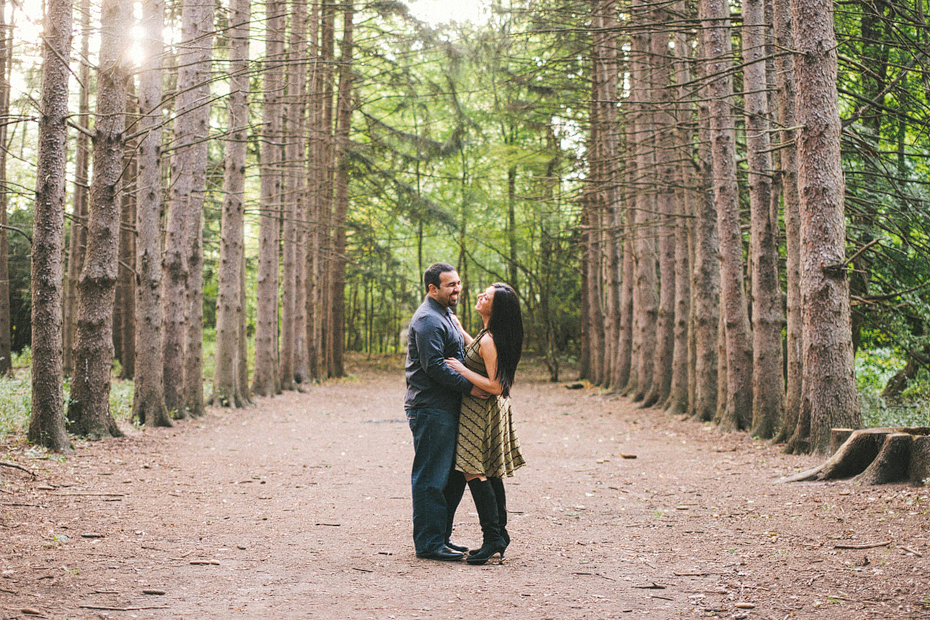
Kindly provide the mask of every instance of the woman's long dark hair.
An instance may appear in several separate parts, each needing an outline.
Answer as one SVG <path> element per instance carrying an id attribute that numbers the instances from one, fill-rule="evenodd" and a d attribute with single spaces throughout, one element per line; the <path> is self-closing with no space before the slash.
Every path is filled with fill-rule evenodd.
<path id="1" fill-rule="evenodd" d="M 496 379 L 500 382 L 502 389 L 501 397 L 506 398 L 514 381 L 515 373 L 521 357 L 524 333 L 521 309 L 517 295 L 512 287 L 503 283 L 493 283 L 494 293 L 488 327 L 497 351 L 497 368 Z"/>

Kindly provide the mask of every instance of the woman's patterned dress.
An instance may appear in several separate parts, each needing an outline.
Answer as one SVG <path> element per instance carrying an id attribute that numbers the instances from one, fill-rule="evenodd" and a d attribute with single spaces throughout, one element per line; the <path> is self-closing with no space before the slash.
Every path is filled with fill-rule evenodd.
<path id="1" fill-rule="evenodd" d="M 455 469 L 464 472 L 498 478 L 512 476 L 512 472 L 525 464 L 513 424 L 510 398 L 495 396 L 483 400 L 467 394 L 463 396 L 457 439 Z M 487 372 L 480 351 L 480 341 L 487 331 L 483 329 L 466 349 L 464 364 L 471 370 L 487 377 Z"/>

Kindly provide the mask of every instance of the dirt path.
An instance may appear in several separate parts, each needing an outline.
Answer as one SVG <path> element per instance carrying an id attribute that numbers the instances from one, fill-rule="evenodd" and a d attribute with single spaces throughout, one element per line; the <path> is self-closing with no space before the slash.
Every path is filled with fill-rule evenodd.
<path id="1" fill-rule="evenodd" d="M 3 618 L 29 617 L 27 609 L 49 618 L 497 618 L 572 619 L 708 617 L 751 618 L 930 618 L 930 504 L 927 487 L 858 487 L 848 483 L 777 485 L 772 480 L 815 464 L 816 459 L 784 456 L 776 448 L 738 434 L 723 436 L 709 426 L 675 420 L 599 393 L 523 379 L 514 395 L 517 428 L 529 464 L 508 481 L 512 542 L 503 565 L 474 566 L 418 560 L 412 554 L 409 492 L 410 434 L 402 413 L 403 378 L 400 370 L 355 366 L 353 378 L 274 398 L 245 411 L 212 410 L 206 418 L 168 430 L 136 431 L 128 439 L 83 445 L 68 460 L 38 459 L 23 447 L 8 447 L 13 462 L 38 471 L 35 481 L 19 470 L 0 466 L 0 612 Z M 475 544 L 480 538 L 475 512 L 467 493 L 457 517 L 455 541 Z"/>

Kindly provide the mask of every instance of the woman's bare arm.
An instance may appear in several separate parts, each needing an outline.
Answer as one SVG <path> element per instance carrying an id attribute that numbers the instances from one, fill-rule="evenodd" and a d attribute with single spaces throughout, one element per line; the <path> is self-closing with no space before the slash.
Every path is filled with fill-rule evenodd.
<path id="1" fill-rule="evenodd" d="M 461 362 L 453 358 L 447 359 L 447 364 L 456 372 L 464 377 L 475 386 L 491 394 L 498 395 L 502 394 L 502 386 L 496 378 L 497 370 L 497 353 L 491 334 L 487 333 L 480 339 L 479 353 L 483 359 L 489 378 L 484 376 L 469 369 Z"/>

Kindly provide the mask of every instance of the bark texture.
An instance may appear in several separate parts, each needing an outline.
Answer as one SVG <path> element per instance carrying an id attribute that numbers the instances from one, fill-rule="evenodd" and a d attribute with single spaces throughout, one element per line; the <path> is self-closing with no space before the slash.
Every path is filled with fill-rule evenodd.
<path id="1" fill-rule="evenodd" d="M 679 215 L 675 189 L 676 184 L 675 119 L 672 113 L 673 103 L 668 23 L 670 18 L 669 12 L 663 7 L 657 6 L 652 10 L 650 20 L 656 29 L 651 40 L 651 104 L 655 110 L 654 148 L 656 155 L 655 189 L 658 218 L 659 303 L 656 327 L 656 346 L 652 362 L 653 370 L 652 383 L 643 403 L 646 407 L 665 402 L 670 393 L 673 373 L 673 358 L 675 342 L 676 280 L 676 248 L 675 221 Z"/>
<path id="2" fill-rule="evenodd" d="M 241 385 L 238 364 L 240 352 L 239 341 L 247 336 L 239 330 L 244 310 L 240 288 L 244 255 L 244 204 L 248 119 L 248 52 L 249 48 L 248 27 L 251 11 L 250 0 L 237 0 L 231 4 L 230 27 L 230 91 L 227 103 L 227 116 L 230 135 L 225 145 L 224 162 L 224 198 L 221 225 L 220 261 L 218 273 L 218 284 L 215 367 L 212 405 L 242 407 L 247 401 L 248 382 Z"/>
<path id="3" fill-rule="evenodd" d="M 848 429 L 832 429 L 830 434 L 834 449 L 832 456 L 820 465 L 781 480 L 781 482 L 794 482 L 814 480 L 828 480 L 852 478 L 856 483 L 869 485 L 893 483 L 907 483 L 917 486 L 925 486 L 930 476 L 930 427 L 904 427 L 900 428 L 874 428 L 858 430 Z"/>
<path id="4" fill-rule="evenodd" d="M 193 63 L 194 106 L 190 113 L 190 126 L 193 130 L 192 141 L 188 148 L 189 156 L 185 158 L 185 172 L 191 175 L 189 218 L 187 225 L 188 279 L 187 320 L 185 336 L 183 378 L 183 403 L 188 414 L 198 417 L 204 414 L 203 378 L 203 212 L 207 179 L 208 145 L 210 130 L 210 85 L 215 2 L 208 0 L 196 0 L 200 4 L 195 25 L 195 46 L 190 57 Z"/>
<path id="5" fill-rule="evenodd" d="M 182 32 L 177 57 L 178 66 L 174 132 L 172 144 L 172 164 L 164 258 L 163 303 L 165 404 L 177 419 L 187 416 L 184 399 L 185 345 L 187 340 L 188 324 L 191 249 L 194 242 L 192 225 L 195 219 L 199 222 L 199 214 L 195 214 L 197 201 L 195 185 L 199 180 L 192 174 L 202 163 L 195 161 L 201 150 L 196 147 L 199 114 L 195 111 L 200 102 L 199 74 L 201 23 L 205 0 L 188 0 L 183 3 L 181 12 Z"/>
<path id="6" fill-rule="evenodd" d="M 774 437 L 782 423 L 784 411 L 784 376 L 782 338 L 784 319 L 778 269 L 778 228 L 777 205 L 773 200 L 769 105 L 767 72 L 765 63 L 768 30 L 763 0 L 742 0 L 743 29 L 744 97 L 749 185 L 751 245 L 750 269 L 752 308 L 752 408 L 750 431 L 752 435 L 767 439 Z"/>
<path id="7" fill-rule="evenodd" d="M 6 190 L 7 184 L 6 166 L 7 132 L 7 126 L 4 122 L 0 128 L 0 376 L 12 373 L 11 313 L 9 279 L 8 249 L 7 230 L 3 228 L 7 223 L 8 195 Z M 10 90 L 10 69 L 12 65 L 12 35 L 8 31 L 5 21 L 6 5 L 5 0 L 0 3 L 0 59 L 0 117 L 6 118 L 9 114 Z"/>
<path id="8" fill-rule="evenodd" d="M 121 365 L 119 378 L 123 380 L 132 380 L 135 372 L 135 308 L 136 286 L 134 265 L 137 250 L 136 245 L 137 237 L 135 227 L 138 193 L 138 160 L 135 153 L 137 140 L 124 144 L 123 157 L 122 185 L 120 194 L 121 212 L 117 298 L 114 326 L 114 337 L 119 329 L 119 338 L 114 338 L 115 354 Z M 127 80 L 126 103 L 126 124 L 134 123 L 138 121 L 137 98 L 131 76 Z"/>
<path id="9" fill-rule="evenodd" d="M 692 337 L 692 327 L 695 317 L 692 312 L 691 267 L 693 263 L 694 241 L 694 203 L 697 195 L 693 189 L 696 180 L 693 169 L 693 132 L 690 126 L 694 114 L 690 87 L 691 75 L 689 64 L 687 33 L 678 28 L 674 33 L 675 50 L 674 69 L 679 104 L 676 113 L 675 153 L 678 161 L 676 198 L 680 212 L 675 224 L 676 243 L 675 248 L 675 317 L 672 380 L 669 397 L 664 406 L 671 416 L 687 415 L 689 403 L 693 396 L 695 350 Z M 679 15 L 686 15 L 686 9 L 683 1 L 678 1 L 672 10 Z"/>
<path id="10" fill-rule="evenodd" d="M 781 442 L 787 441 L 797 426 L 801 407 L 802 369 L 802 345 L 800 283 L 800 221 L 797 168 L 797 149 L 788 147 L 779 151 L 778 176 L 782 190 L 785 231 L 786 265 L 785 270 L 786 292 L 786 343 L 785 348 L 786 366 L 785 421 L 776 439 Z M 794 60 L 790 54 L 779 54 L 776 59 L 777 116 L 781 131 L 777 134 L 781 144 L 793 145 L 796 135 Z M 789 0 L 773 0 L 774 37 L 777 49 L 794 49 L 794 40 Z"/>
<path id="11" fill-rule="evenodd" d="M 123 159 L 127 79 L 130 60 L 128 56 L 128 33 L 131 22 L 131 7 L 118 0 L 107 0 L 102 6 L 96 116 L 93 144 L 93 168 L 87 229 L 87 250 L 78 288 L 78 309 L 71 391 L 68 409 L 69 431 L 93 438 L 122 435 L 110 413 L 109 398 L 114 351 L 113 344 L 113 312 L 117 280 L 121 206 L 119 197 Z"/>
<path id="12" fill-rule="evenodd" d="M 37 162 L 32 245 L 31 287 L 32 291 L 32 410 L 28 433 L 28 441 L 59 452 L 72 450 L 65 430 L 62 382 L 62 301 L 64 212 L 66 152 L 66 132 L 69 71 L 66 61 L 70 56 L 72 21 L 72 5 L 70 0 L 47 0 L 43 39 L 42 90 L 39 113 L 38 158 Z"/>
<path id="13" fill-rule="evenodd" d="M 802 419 L 807 408 L 810 421 L 809 438 L 800 424 L 793 441 L 809 440 L 810 448 L 823 453 L 829 445 L 830 429 L 836 427 L 858 428 L 861 423 L 854 373 L 849 300 L 849 286 L 845 265 L 844 183 L 840 160 L 840 122 L 837 94 L 837 60 L 832 6 L 813 0 L 794 0 L 792 6 L 795 31 L 796 103 L 798 126 L 798 179 L 800 202 L 800 248 L 802 327 L 804 380 Z"/>
<path id="14" fill-rule="evenodd" d="M 70 219 L 70 234 L 67 273 L 63 311 L 63 373 L 70 375 L 73 365 L 72 355 L 74 335 L 76 327 L 77 293 L 77 284 L 82 269 L 86 244 L 86 225 L 89 181 L 89 168 L 91 151 L 89 134 L 90 130 L 89 97 L 91 86 L 91 76 L 89 63 L 82 62 L 78 74 L 79 84 L 78 125 L 87 131 L 80 131 L 76 134 L 74 159 L 75 175 L 72 200 L 72 215 Z M 81 58 L 89 58 L 90 24 L 90 0 L 82 0 L 80 7 Z"/>
<path id="15" fill-rule="evenodd" d="M 283 227 L 283 270 L 280 371 L 282 390 L 293 390 L 298 379 L 296 370 L 302 363 L 306 329 L 305 320 L 305 300 L 301 301 L 299 284 L 302 280 L 299 267 L 303 266 L 301 236 L 305 197 L 304 153 L 305 149 L 306 67 L 304 63 L 306 42 L 306 0 L 291 0 L 291 24 L 288 49 L 286 119 L 287 124 L 284 162 L 283 197 L 284 220 Z"/>
<path id="16" fill-rule="evenodd" d="M 695 319 L 693 323 L 695 355 L 694 392 L 691 414 L 696 420 L 709 421 L 713 419 L 717 411 L 718 359 L 720 278 L 718 254 L 719 240 L 716 222 L 717 217 L 713 191 L 714 183 L 714 174 L 710 144 L 710 116 L 708 87 L 704 86 L 697 105 L 699 134 L 698 155 L 699 187 L 695 197 L 694 240 L 694 259 L 691 278 L 692 304 Z"/>
<path id="17" fill-rule="evenodd" d="M 161 180 L 162 112 L 164 47 L 163 39 L 165 0 L 146 0 L 143 4 L 143 18 L 140 24 L 145 34 L 142 42 L 146 60 L 145 70 L 140 74 L 140 129 L 143 133 L 138 146 L 138 202 L 136 212 L 137 249 L 136 260 L 136 273 L 138 280 L 136 291 L 136 369 L 134 386 L 133 417 L 146 426 L 171 426 L 164 396 L 163 331 L 161 288 L 162 284 L 162 271 L 159 223 L 162 200 Z"/>
<path id="18" fill-rule="evenodd" d="M 723 0 L 701 0 L 701 14 L 705 60 L 705 73 L 708 83 L 711 151 L 713 160 L 714 200 L 717 211 L 720 256 L 721 306 L 725 324 L 727 375 L 727 403 L 719 423 L 724 430 L 746 429 L 751 421 L 752 409 L 752 347 L 743 281 L 742 238 L 740 228 L 738 190 L 736 176 L 736 151 L 733 106 L 732 54 L 729 4 Z"/>
<path id="19" fill-rule="evenodd" d="M 652 384 L 654 366 L 653 361 L 656 345 L 656 325 L 658 313 L 658 295 L 656 241 L 654 232 L 656 208 L 655 193 L 639 191 L 635 194 L 636 224 L 634 231 L 635 284 L 634 293 L 633 360 L 630 382 L 624 392 L 632 395 L 633 401 L 642 401 Z M 650 95 L 647 59 L 649 50 L 648 7 L 640 0 L 634 0 L 630 18 L 639 26 L 633 30 L 631 49 L 631 82 L 633 103 L 636 164 L 635 184 L 645 183 L 655 171 L 653 108 L 648 105 Z"/>
<path id="20" fill-rule="evenodd" d="M 278 372 L 278 313 L 280 221 L 281 209 L 281 164 L 283 155 L 281 147 L 284 35 L 285 37 L 284 1 L 270 0 L 266 5 L 266 21 L 263 102 L 263 114 L 261 152 L 261 210 L 259 240 L 259 259 L 257 289 L 257 308 L 254 369 L 252 391 L 257 395 L 269 397 L 279 392 L 280 380 Z"/>

